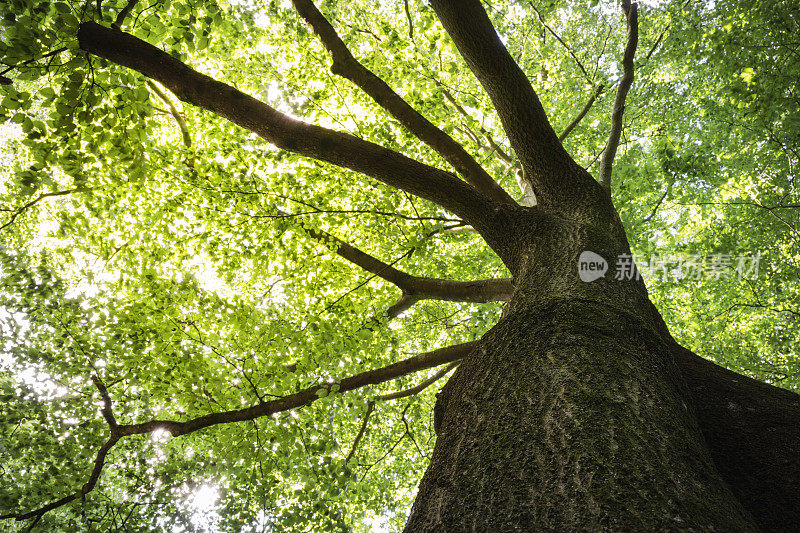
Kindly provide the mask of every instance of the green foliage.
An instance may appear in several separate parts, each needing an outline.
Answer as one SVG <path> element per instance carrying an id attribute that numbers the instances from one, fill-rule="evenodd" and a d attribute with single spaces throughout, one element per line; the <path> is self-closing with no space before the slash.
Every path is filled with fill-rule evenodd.
<path id="1" fill-rule="evenodd" d="M 0 224 L 2 228 L 0 394 L 0 514 L 33 508 L 74 492 L 84 483 L 108 430 L 99 412 L 101 398 L 89 377 L 96 372 L 108 385 L 117 421 L 176 420 L 252 405 L 328 380 L 335 380 L 435 348 L 478 338 L 499 319 L 500 305 L 422 301 L 397 320 L 374 322 L 400 295 L 395 287 L 344 261 L 307 230 L 323 230 L 415 275 L 463 280 L 508 275 L 490 249 L 472 232 L 444 231 L 458 221 L 437 207 L 354 173 L 280 151 L 216 115 L 158 97 L 141 75 L 78 51 L 75 33 L 80 20 L 112 21 L 127 2 L 79 3 L 14 0 L 0 4 L 0 55 L 15 83 L 0 86 L 1 147 Z M 653 296 L 676 336 L 689 347 L 735 370 L 794 389 L 798 387 L 797 325 L 800 290 L 799 192 L 795 181 L 800 141 L 798 31 L 800 11 L 789 1 L 747 3 L 725 0 L 711 8 L 670 1 L 642 9 L 636 84 L 628 99 L 624 136 L 615 167 L 615 201 L 638 254 L 762 254 L 758 279 L 647 279 Z M 434 442 L 431 414 L 436 386 L 412 397 L 377 404 L 358 448 L 351 452 L 371 398 L 420 383 L 427 376 L 411 375 L 386 384 L 323 397 L 309 407 L 250 422 L 224 425 L 174 439 L 162 434 L 124 439 L 111 451 L 97 488 L 80 500 L 46 514 L 36 526 L 43 531 L 126 530 L 318 531 L 400 529 Z M 287 2 L 163 1 L 135 6 L 122 28 L 197 68 L 304 120 L 350 133 L 443 168 L 448 166 L 353 85 L 331 74 L 328 53 Z M 401 3 L 328 2 L 319 4 L 356 57 L 440 128 L 462 143 L 507 190 L 517 192 L 512 169 L 488 149 L 481 129 L 510 153 L 490 104 L 425 2 L 410 2 L 410 22 Z M 595 171 L 605 142 L 624 35 L 622 17 L 614 2 L 553 2 L 536 8 L 562 42 L 557 41 L 526 2 L 492 2 L 490 12 L 499 32 L 536 87 L 557 132 L 565 129 L 601 82 L 607 89 L 564 143 L 578 162 Z M 192 146 L 186 146 L 169 106 L 173 104 L 188 125 Z M 197 499 L 218 495 L 210 513 Z M 469 117 L 453 109 L 445 90 L 456 98 Z"/>

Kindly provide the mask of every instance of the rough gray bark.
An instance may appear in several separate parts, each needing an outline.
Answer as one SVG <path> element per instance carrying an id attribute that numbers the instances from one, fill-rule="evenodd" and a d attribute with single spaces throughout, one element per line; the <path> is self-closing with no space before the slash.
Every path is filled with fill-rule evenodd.
<path id="1" fill-rule="evenodd" d="M 574 221 L 547 215 L 528 225 L 522 213 L 517 228 L 530 228 L 529 247 L 513 271 L 517 287 L 504 318 L 481 339 L 480 347 L 462 363 L 441 393 L 434 413 L 438 440 L 405 531 L 518 531 L 537 530 L 646 531 L 679 530 L 756 531 L 753 518 L 721 477 L 701 433 L 691 398 L 640 281 L 603 278 L 587 284 L 578 278 L 578 257 L 583 250 L 592 250 L 609 259 L 628 252 L 628 244 L 609 200 L 605 208 L 586 211 Z"/>
<path id="2" fill-rule="evenodd" d="M 713 531 L 756 531 L 753 521 L 720 478 L 699 433 L 691 407 L 684 403 L 681 379 L 659 334 L 638 317 L 599 303 L 567 299 L 518 310 L 508 316 L 484 338 L 480 349 L 464 361 L 441 394 L 438 442 L 430 466 L 423 479 L 406 531 Z"/>

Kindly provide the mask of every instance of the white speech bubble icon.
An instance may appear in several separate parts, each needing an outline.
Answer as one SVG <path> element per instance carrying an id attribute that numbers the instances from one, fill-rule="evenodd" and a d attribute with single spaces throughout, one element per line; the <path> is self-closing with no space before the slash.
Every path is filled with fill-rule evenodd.
<path id="1" fill-rule="evenodd" d="M 592 282 L 604 276 L 608 269 L 608 263 L 604 258 L 596 253 L 587 250 L 581 253 L 578 260 L 578 270 L 580 279 L 584 282 Z"/>

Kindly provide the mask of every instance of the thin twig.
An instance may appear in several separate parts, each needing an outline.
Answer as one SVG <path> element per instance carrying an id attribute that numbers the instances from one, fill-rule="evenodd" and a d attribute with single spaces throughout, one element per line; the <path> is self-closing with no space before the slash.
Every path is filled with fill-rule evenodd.
<path id="1" fill-rule="evenodd" d="M 435 373 L 430 377 L 419 384 L 411 388 L 379 396 L 377 399 L 381 401 L 386 401 L 398 399 L 417 394 L 437 381 L 459 365 L 461 361 L 454 361 Z"/>
<path id="2" fill-rule="evenodd" d="M 536 14 L 539 20 L 546 30 L 565 48 L 575 61 L 577 65 L 589 83 L 594 85 L 594 81 L 578 57 L 573 51 L 562 39 L 545 21 L 543 17 L 532 2 L 529 2 L 529 4 Z"/>
<path id="3" fill-rule="evenodd" d="M 417 394 L 443 377 L 453 369 L 459 365 L 461 361 L 454 361 L 421 383 L 411 388 L 381 395 L 369 401 L 362 425 L 344 462 L 348 463 L 353 456 L 366 430 L 367 425 L 375 404 L 378 401 L 388 401 L 407 397 L 412 395 Z M 406 423 L 407 430 L 409 430 L 408 424 Z"/>
<path id="4" fill-rule="evenodd" d="M 671 188 L 671 184 L 669 184 L 664 192 L 660 198 L 651 210 L 650 214 L 643 218 L 640 223 L 648 222 L 652 220 L 660 206 L 663 202 L 667 196 Z"/>
<path id="5" fill-rule="evenodd" d="M 56 55 L 60 53 L 68 50 L 68 47 L 64 47 L 51 51 L 38 58 L 29 59 L 13 65 L 9 66 L 5 69 L 0 72 L 0 76 L 5 74 L 14 69 L 48 57 Z M 1 83 L 7 85 L 11 83 L 9 79 L 9 83 L 3 82 Z M 7 80 L 9 78 L 4 78 Z"/>
<path id="6" fill-rule="evenodd" d="M 87 192 L 91 190 L 91 188 L 81 187 L 73 189 L 40 194 L 39 196 L 25 204 L 13 213 L 12 213 L 10 218 L 4 225 L 0 226 L 0 231 L 1 231 L 13 224 L 18 217 L 27 210 L 46 198 L 53 197 L 63 196 L 78 192 Z"/>
<path id="7" fill-rule="evenodd" d="M 495 142 L 492 136 L 483 126 L 479 126 L 478 130 L 486 139 L 489 144 L 490 149 L 494 151 L 502 161 L 509 165 L 515 164 L 515 161 L 499 144 Z M 440 88 L 443 95 L 460 114 L 470 121 L 477 122 L 457 101 L 449 90 L 435 78 L 434 81 Z M 473 141 L 480 145 L 481 144 L 477 137 L 468 125 L 464 124 L 464 127 L 468 130 L 467 134 L 473 138 Z"/>
<path id="8" fill-rule="evenodd" d="M 559 141 L 563 142 L 566 138 L 588 113 L 595 101 L 600 95 L 604 88 L 604 84 L 599 84 L 596 89 L 595 93 L 590 98 L 587 102 L 584 107 L 571 123 L 566 127 L 559 137 Z"/>

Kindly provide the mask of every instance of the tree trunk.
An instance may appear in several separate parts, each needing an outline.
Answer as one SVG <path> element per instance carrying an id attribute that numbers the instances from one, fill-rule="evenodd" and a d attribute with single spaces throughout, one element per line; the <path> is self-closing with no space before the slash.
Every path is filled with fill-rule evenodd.
<path id="1" fill-rule="evenodd" d="M 518 226 L 533 232 L 532 245 L 520 251 L 514 276 L 517 288 L 504 318 L 482 338 L 478 348 L 467 358 L 441 392 L 434 412 L 438 439 L 405 531 L 613 530 L 617 531 L 695 530 L 704 531 L 757 531 L 754 519 L 720 475 L 698 425 L 693 399 L 675 362 L 672 346 L 640 280 L 614 279 L 613 259 L 629 251 L 621 224 L 608 203 L 605 208 L 575 223 L 557 215 Z M 596 281 L 584 282 L 578 276 L 578 258 L 583 250 L 591 250 L 610 261 L 610 272 Z"/>
<path id="2" fill-rule="evenodd" d="M 481 346 L 460 368 L 444 389 L 436 408 L 441 412 L 438 440 L 430 466 L 423 479 L 406 531 L 612 530 L 643 531 L 688 529 L 731 531 L 755 531 L 750 517 L 721 479 L 712 462 L 692 412 L 684 400 L 686 392 L 668 350 L 659 335 L 640 318 L 597 303 L 570 299 L 512 312 L 484 338 Z"/>
<path id="3" fill-rule="evenodd" d="M 769 385 L 730 371 L 700 357 L 672 341 L 669 347 L 689 388 L 700 427 L 718 471 L 742 504 L 751 514 L 762 531 L 784 532 L 794 530 L 800 523 L 800 418 L 800 396 L 787 390 Z"/>

